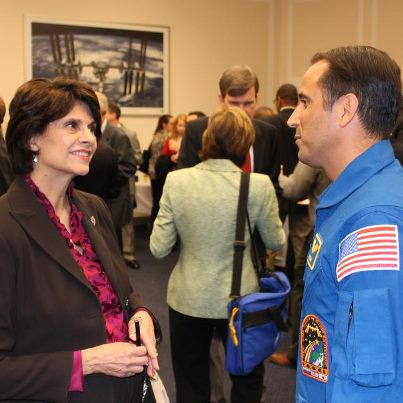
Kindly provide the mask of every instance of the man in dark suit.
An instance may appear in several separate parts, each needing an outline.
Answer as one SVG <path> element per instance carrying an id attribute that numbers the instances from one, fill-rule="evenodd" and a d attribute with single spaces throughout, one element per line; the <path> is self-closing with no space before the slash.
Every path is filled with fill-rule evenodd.
<path id="1" fill-rule="evenodd" d="M 221 76 L 219 83 L 220 92 L 218 98 L 223 109 L 232 106 L 241 108 L 252 120 L 256 135 L 254 144 L 247 157 L 243 169 L 247 171 L 251 171 L 268 175 L 271 179 L 276 189 L 279 190 L 278 179 L 280 169 L 278 150 L 277 130 L 274 126 L 252 118 L 257 106 L 259 86 L 258 78 L 249 66 L 236 65 L 227 69 Z M 202 147 L 202 136 L 208 125 L 208 117 L 203 117 L 187 123 L 185 136 L 182 141 L 178 162 L 178 168 L 192 167 L 200 162 L 199 152 Z M 210 354 L 210 376 L 212 383 L 212 399 L 217 401 L 223 398 L 223 354 L 220 339 L 213 337 Z M 264 259 L 266 252 L 264 246 L 258 252 Z"/>
<path id="2" fill-rule="evenodd" d="M 98 142 L 97 148 L 89 165 L 90 169 L 88 174 L 84 176 L 78 176 L 74 178 L 75 188 L 86 192 L 94 194 L 100 197 L 108 204 L 110 200 L 119 196 L 118 171 L 118 161 L 116 153 L 109 145 L 103 142 Z"/>
<path id="3" fill-rule="evenodd" d="M 129 186 L 129 178 L 135 174 L 136 170 L 136 165 L 134 157 L 134 153 L 128 136 L 119 128 L 108 123 L 106 116 L 108 109 L 108 102 L 107 98 L 103 93 L 96 92 L 100 105 L 102 121 L 102 135 L 100 143 L 106 143 L 116 152 L 118 160 L 118 173 L 117 180 L 119 187 L 119 196 L 108 201 L 108 204 L 111 210 L 113 222 L 118 236 L 120 246 L 122 247 L 122 227 L 132 221 L 133 209 Z"/>
<path id="4" fill-rule="evenodd" d="M 282 84 L 277 91 L 275 101 L 274 100 L 278 114 L 273 115 L 260 118 L 267 123 L 274 125 L 278 129 L 279 139 L 279 147 L 280 163 L 283 167 L 283 173 L 286 175 L 290 175 L 293 171 L 298 161 L 298 148 L 295 143 L 294 137 L 295 133 L 295 129 L 288 126 L 287 122 L 294 110 L 298 102 L 298 95 L 297 88 L 291 84 Z"/>
<path id="5" fill-rule="evenodd" d="M 249 66 L 236 65 L 227 69 L 220 78 L 219 85 L 220 89 L 219 100 L 222 107 L 236 106 L 244 110 L 248 116 L 252 119 L 256 108 L 258 99 L 259 83 L 256 75 Z M 276 128 L 262 121 L 253 119 L 252 121 L 255 129 L 256 135 L 255 143 L 249 154 L 251 171 L 269 175 L 276 188 L 278 183 L 279 167 L 278 144 Z M 178 168 L 192 167 L 201 161 L 198 154 L 202 147 L 202 136 L 208 124 L 208 118 L 205 117 L 191 121 L 187 124 L 185 136 L 182 141 L 178 162 Z"/>
<path id="6" fill-rule="evenodd" d="M 293 172 L 298 160 L 298 147 L 296 146 L 294 138 L 295 134 L 295 129 L 288 126 L 287 122 L 294 110 L 298 102 L 298 95 L 297 88 L 291 84 L 283 84 L 278 88 L 274 102 L 278 113 L 274 115 L 259 118 L 267 123 L 275 126 L 278 132 L 279 152 L 279 159 L 283 170 L 282 173 L 287 176 Z M 279 205 L 280 217 L 283 222 L 285 221 L 286 217 L 294 207 L 296 203 L 282 197 L 279 197 Z"/>

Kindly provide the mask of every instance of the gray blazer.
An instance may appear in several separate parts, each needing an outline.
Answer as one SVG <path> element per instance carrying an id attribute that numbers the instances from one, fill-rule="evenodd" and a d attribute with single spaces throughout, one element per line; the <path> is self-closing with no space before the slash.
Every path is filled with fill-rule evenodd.
<path id="1" fill-rule="evenodd" d="M 154 256 L 161 258 L 170 253 L 179 235 L 181 244 L 179 259 L 169 279 L 167 300 L 170 307 L 179 312 L 190 316 L 210 318 L 225 318 L 232 276 L 233 248 L 239 191 L 241 170 L 229 160 L 221 159 L 210 159 L 190 168 L 178 170 L 169 174 L 166 181 L 158 215 L 154 225 L 150 240 L 150 247 Z M 262 174 L 251 174 L 248 207 L 252 227 L 257 227 L 267 249 L 278 250 L 285 240 L 281 222 L 279 218 L 277 201 L 273 185 L 268 177 Z M 244 255 L 241 293 L 245 294 L 258 290 L 258 285 L 251 258 L 249 234 L 247 228 L 245 232 L 246 249 Z"/>
<path id="2" fill-rule="evenodd" d="M 101 138 L 101 142 L 105 142 L 115 150 L 118 158 L 118 180 L 120 193 L 118 197 L 108 200 L 108 204 L 110 208 L 114 225 L 117 230 L 132 221 L 133 215 L 133 203 L 129 188 L 129 179 L 136 173 L 136 164 L 132 147 L 129 138 L 122 129 L 121 129 L 108 123 L 107 124 Z"/>

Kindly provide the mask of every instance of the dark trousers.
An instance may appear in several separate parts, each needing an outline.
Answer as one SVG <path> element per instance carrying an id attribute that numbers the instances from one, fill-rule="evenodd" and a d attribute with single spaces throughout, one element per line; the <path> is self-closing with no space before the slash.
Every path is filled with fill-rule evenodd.
<path id="1" fill-rule="evenodd" d="M 169 308 L 169 316 L 172 360 L 176 386 L 177 403 L 210 403 L 209 355 L 209 350 L 214 328 L 225 344 L 227 333 L 227 319 L 210 319 L 187 316 Z M 246 376 L 231 376 L 232 383 L 231 396 L 231 403 L 260 403 L 263 390 L 264 366 L 261 362 L 252 373 Z"/>
<path id="2" fill-rule="evenodd" d="M 159 203 L 162 195 L 164 183 L 165 183 L 165 180 L 158 179 L 158 180 L 153 179 L 151 180 L 152 202 L 151 219 L 151 223 L 153 223 L 158 213 L 159 209 Z"/>

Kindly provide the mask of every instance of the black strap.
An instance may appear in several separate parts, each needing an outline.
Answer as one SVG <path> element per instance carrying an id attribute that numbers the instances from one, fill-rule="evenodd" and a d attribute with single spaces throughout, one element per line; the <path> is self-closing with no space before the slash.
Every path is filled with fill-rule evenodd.
<path id="1" fill-rule="evenodd" d="M 252 261 L 258 280 L 259 280 L 262 275 L 263 270 L 261 266 L 262 266 L 259 258 L 259 255 L 257 247 L 255 240 L 255 238 L 252 231 L 248 211 L 246 214 L 247 223 L 251 240 L 252 256 Z"/>
<path id="2" fill-rule="evenodd" d="M 284 302 L 280 305 L 269 307 L 263 310 L 251 312 L 246 312 L 242 313 L 242 324 L 243 328 L 256 326 L 260 325 L 274 321 L 278 329 L 278 330 L 286 332 L 289 330 L 281 315 L 282 311 L 286 306 L 286 299 Z"/>
<path id="3" fill-rule="evenodd" d="M 252 232 L 249 215 L 247 211 L 247 220 L 252 246 L 252 259 L 254 268 L 259 281 L 263 277 L 269 277 L 269 276 L 273 277 L 276 281 L 283 289 L 285 291 L 287 287 L 279 278 L 276 273 L 274 269 L 262 264 L 261 260 L 258 257 L 257 247 L 254 235 Z"/>
<path id="4" fill-rule="evenodd" d="M 236 229 L 234 247 L 233 272 L 231 289 L 230 298 L 240 297 L 240 292 L 242 271 L 243 255 L 245 247 L 245 225 L 247 209 L 247 204 L 249 189 L 249 174 L 242 172 L 241 175 L 237 214 Z"/>

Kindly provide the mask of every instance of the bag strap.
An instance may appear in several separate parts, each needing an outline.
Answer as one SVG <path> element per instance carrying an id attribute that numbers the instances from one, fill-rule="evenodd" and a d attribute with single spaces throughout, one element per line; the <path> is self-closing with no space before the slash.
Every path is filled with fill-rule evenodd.
<path id="1" fill-rule="evenodd" d="M 283 319 L 282 314 L 287 305 L 287 299 L 285 298 L 283 302 L 279 305 L 272 306 L 265 309 L 259 311 L 247 312 L 242 313 L 243 326 L 244 328 L 256 326 L 264 324 L 273 320 L 279 330 L 284 332 L 288 332 L 288 327 Z"/>
<path id="2" fill-rule="evenodd" d="M 262 265 L 261 261 L 258 259 L 258 255 L 256 241 L 251 229 L 251 226 L 248 211 L 247 214 L 247 219 L 248 227 L 251 239 L 252 247 L 252 259 L 256 274 L 259 282 L 261 277 L 267 277 L 271 276 L 276 280 L 278 284 L 280 284 L 284 291 L 287 288 L 282 281 L 281 281 L 276 273 L 274 268 L 267 267 Z"/>
<path id="3" fill-rule="evenodd" d="M 248 212 L 247 211 L 246 216 L 248 227 L 249 232 L 251 240 L 252 257 L 252 261 L 258 280 L 259 280 L 262 275 L 264 270 L 261 266 L 260 261 L 258 257 L 259 256 L 256 243 L 255 238 L 252 231 Z"/>
<path id="4" fill-rule="evenodd" d="M 240 296 L 240 292 L 242 271 L 243 256 L 245 248 L 245 225 L 247 210 L 247 204 L 249 189 L 249 173 L 241 172 L 240 189 L 238 204 L 236 226 L 234 246 L 233 272 L 230 298 L 235 298 Z"/>

